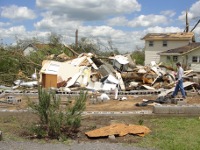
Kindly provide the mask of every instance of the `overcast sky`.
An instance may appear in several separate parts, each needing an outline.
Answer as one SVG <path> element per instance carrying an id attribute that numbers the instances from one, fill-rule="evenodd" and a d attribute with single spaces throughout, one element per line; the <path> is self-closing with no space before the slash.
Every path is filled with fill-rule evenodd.
<path id="1" fill-rule="evenodd" d="M 99 40 L 102 42 L 106 42 L 111 39 L 114 47 L 123 52 L 132 51 L 137 47 L 144 48 L 144 41 L 141 40 L 147 33 L 180 32 L 184 31 L 185 27 L 185 12 L 187 9 L 188 13 L 190 31 L 200 18 L 200 0 L 0 0 L 0 36 L 1 42 L 8 44 L 15 43 L 17 39 L 30 39 L 33 37 L 39 38 L 41 42 L 45 42 L 50 33 L 52 32 L 62 36 L 62 42 L 66 44 L 70 44 L 75 42 L 75 32 L 78 28 L 79 38 L 86 37 L 92 40 Z M 200 25 L 194 30 L 197 39 L 199 38 L 200 30 Z"/>

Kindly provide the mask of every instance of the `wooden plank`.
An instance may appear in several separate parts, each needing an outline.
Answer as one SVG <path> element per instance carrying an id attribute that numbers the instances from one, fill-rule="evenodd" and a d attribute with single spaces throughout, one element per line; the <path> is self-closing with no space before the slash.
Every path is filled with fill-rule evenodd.
<path id="1" fill-rule="evenodd" d="M 175 87 L 174 87 L 170 89 L 162 92 L 158 95 L 158 97 L 163 96 L 165 96 L 170 93 L 174 91 Z M 184 88 L 194 84 L 193 82 L 183 82 L 183 86 Z"/>

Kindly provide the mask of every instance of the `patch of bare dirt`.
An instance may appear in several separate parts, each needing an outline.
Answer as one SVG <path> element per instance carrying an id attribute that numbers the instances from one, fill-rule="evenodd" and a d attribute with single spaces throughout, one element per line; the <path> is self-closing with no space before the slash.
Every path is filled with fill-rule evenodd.
<path id="1" fill-rule="evenodd" d="M 125 136 L 120 137 L 116 137 L 115 140 L 111 140 L 107 137 L 95 138 L 90 138 L 85 135 L 85 131 L 86 132 L 106 126 L 108 126 L 114 122 L 117 123 L 131 124 L 135 124 L 137 125 L 141 123 L 145 124 L 149 124 L 145 121 L 149 120 L 145 119 L 145 115 L 123 116 L 125 115 L 117 116 L 100 116 L 86 115 L 88 116 L 83 116 L 77 137 L 75 139 L 76 141 L 85 142 L 93 142 L 98 141 L 102 142 L 121 143 L 137 143 L 144 139 L 143 138 L 138 136 L 129 134 Z M 149 106 L 139 107 L 135 106 L 136 103 L 140 103 L 144 99 L 150 100 L 154 100 L 158 97 L 154 95 L 152 96 L 136 96 L 128 97 L 128 99 L 123 101 L 115 100 L 112 99 L 106 102 L 101 102 L 93 104 L 91 104 L 89 100 L 88 100 L 86 108 L 86 111 L 124 111 L 147 110 L 152 110 L 153 106 Z M 27 124 L 27 120 L 30 124 L 32 122 L 30 118 L 34 120 L 36 120 L 32 118 L 35 118 L 33 114 L 29 113 L 20 113 L 20 115 L 17 113 L 8 113 L 4 112 L 0 113 L 0 123 L 3 131 L 3 128 L 8 127 L 9 122 L 13 122 L 9 119 L 15 118 L 15 121 L 19 119 L 20 124 Z M 196 93 L 188 93 L 187 102 L 189 104 L 200 104 L 200 96 Z M 26 96 L 21 96 L 22 101 L 20 104 L 14 105 L 10 105 L 9 109 L 26 109 L 27 107 L 27 102 L 28 100 Z M 22 130 L 18 127 L 13 128 L 13 126 L 11 126 L 9 130 L 6 129 L 7 132 L 11 132 L 11 134 L 16 134 L 21 135 Z M 38 101 L 36 95 L 35 97 L 31 97 L 30 99 L 34 101 Z M 62 97 L 62 101 L 63 101 L 67 98 Z M 148 126 L 151 130 L 152 126 Z M 63 102 L 63 104 L 67 104 L 65 103 Z M 11 131 L 14 130 L 14 132 Z"/>
<path id="2" fill-rule="evenodd" d="M 153 107 L 151 104 L 146 106 L 141 107 L 135 106 L 135 104 L 143 102 L 143 100 L 155 100 L 159 97 L 156 95 L 149 95 L 145 96 L 126 96 L 127 98 L 127 100 L 115 100 L 111 98 L 110 100 L 106 101 L 99 101 L 94 103 L 90 101 L 90 99 L 87 100 L 86 105 L 86 111 L 131 111 L 148 110 L 152 110 L 152 106 Z M 38 100 L 37 95 L 31 96 L 25 96 L 27 95 L 19 96 L 15 95 L 16 99 L 21 99 L 21 101 L 20 103 L 12 104 L 0 103 L 0 109 L 19 110 L 23 109 L 27 109 L 28 105 L 27 104 L 28 100 L 34 101 L 37 102 Z M 187 99 L 187 104 L 200 104 L 200 95 L 196 92 L 191 93 L 187 92 L 188 94 L 186 101 Z M 69 100 L 73 102 L 73 98 L 70 98 L 66 96 L 61 96 L 61 103 L 64 107 L 65 106 L 69 104 Z M 181 97 L 181 95 L 179 95 L 176 97 Z"/>
<path id="3" fill-rule="evenodd" d="M 155 100 L 157 96 L 130 96 L 126 99 L 128 100 L 116 100 L 112 99 L 104 102 L 100 102 L 93 104 L 92 104 L 88 102 L 87 104 L 86 111 L 128 111 L 143 110 L 149 110 L 153 107 L 151 106 L 147 106 L 142 108 L 140 107 L 135 106 L 136 103 L 140 103 L 144 100 L 143 99 L 151 100 Z"/>

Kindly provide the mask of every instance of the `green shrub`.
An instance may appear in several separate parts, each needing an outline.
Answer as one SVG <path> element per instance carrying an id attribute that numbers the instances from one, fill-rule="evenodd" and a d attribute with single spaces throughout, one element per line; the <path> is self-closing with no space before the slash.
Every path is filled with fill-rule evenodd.
<path id="1" fill-rule="evenodd" d="M 39 103 L 36 103 L 30 102 L 29 105 L 39 117 L 39 123 L 31 128 L 32 132 L 38 137 L 41 138 L 47 136 L 53 138 L 59 139 L 62 135 L 63 138 L 63 134 L 67 135 L 71 135 L 71 131 L 76 131 L 77 128 L 80 127 L 81 121 L 81 114 L 85 109 L 85 104 L 87 97 L 87 93 L 81 92 L 79 97 L 76 100 L 74 105 L 69 107 L 67 107 L 66 112 L 62 112 L 59 107 L 60 107 L 60 103 L 61 101 L 60 97 L 57 97 L 55 92 L 50 90 L 48 91 L 39 87 L 38 90 L 38 95 Z"/>
<path id="2" fill-rule="evenodd" d="M 33 126 L 32 124 L 30 128 L 27 129 L 31 131 L 30 132 L 34 134 L 34 136 L 36 136 L 38 138 L 42 138 L 46 136 L 47 136 L 48 133 L 47 132 L 44 126 L 39 125 L 37 124 L 33 124 Z"/>
<path id="3" fill-rule="evenodd" d="M 81 121 L 81 114 L 85 109 L 86 106 L 85 103 L 87 99 L 87 93 L 85 93 L 82 91 L 81 90 L 79 97 L 76 98 L 74 106 L 70 107 L 67 108 L 66 113 L 66 120 L 65 124 L 73 128 L 77 128 L 80 127 Z"/>
<path id="4" fill-rule="evenodd" d="M 135 51 L 133 51 L 131 55 L 131 58 L 136 61 L 134 62 L 137 64 L 144 65 L 145 55 L 144 50 L 141 51 L 137 50 Z"/>

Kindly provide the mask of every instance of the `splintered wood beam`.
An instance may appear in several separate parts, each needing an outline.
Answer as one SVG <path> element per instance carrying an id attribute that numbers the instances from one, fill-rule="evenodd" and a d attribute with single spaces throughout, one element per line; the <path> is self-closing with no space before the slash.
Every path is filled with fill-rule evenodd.
<path id="1" fill-rule="evenodd" d="M 80 54 L 78 53 L 74 50 L 68 46 L 64 44 L 64 46 L 68 48 L 72 53 L 78 56 Z"/>

